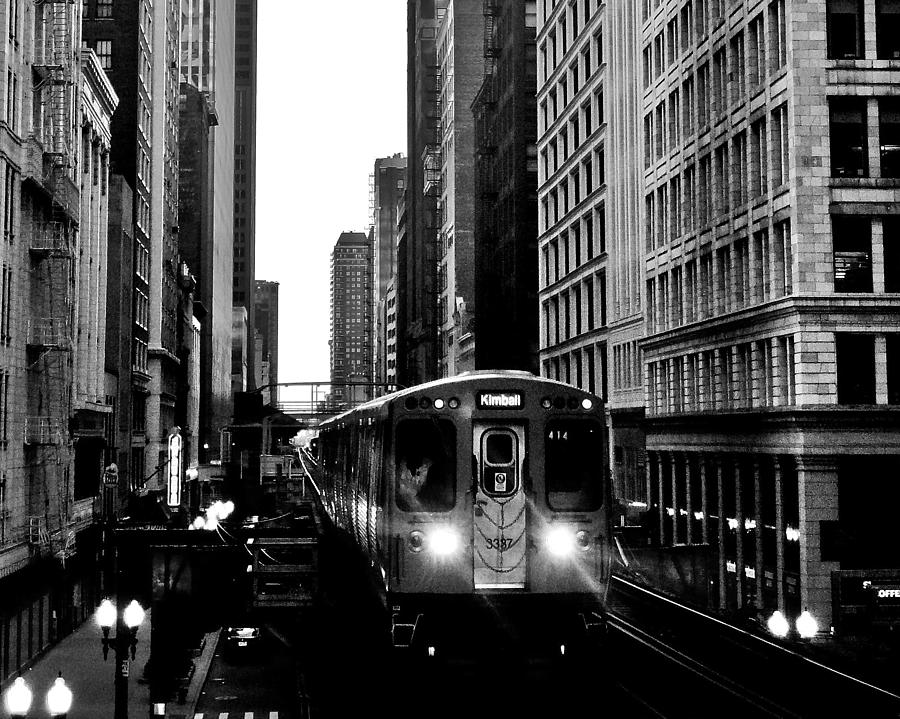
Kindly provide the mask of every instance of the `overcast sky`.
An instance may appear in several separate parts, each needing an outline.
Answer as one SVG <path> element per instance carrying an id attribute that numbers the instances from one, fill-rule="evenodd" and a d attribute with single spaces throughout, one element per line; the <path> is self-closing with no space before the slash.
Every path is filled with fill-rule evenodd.
<path id="1" fill-rule="evenodd" d="M 376 158 L 406 151 L 406 0 L 344 0 L 338 3 L 303 0 L 259 0 L 258 62 L 256 245 L 256 279 L 280 282 L 279 323 L 279 381 L 316 381 L 329 379 L 330 253 L 341 231 L 368 230 L 368 178 Z"/>

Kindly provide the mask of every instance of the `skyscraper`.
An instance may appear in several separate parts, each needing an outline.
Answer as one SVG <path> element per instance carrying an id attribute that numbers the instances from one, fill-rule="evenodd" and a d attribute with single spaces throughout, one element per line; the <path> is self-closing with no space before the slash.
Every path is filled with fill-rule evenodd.
<path id="1" fill-rule="evenodd" d="M 477 369 L 504 368 L 538 372 L 537 198 L 536 115 L 535 95 L 536 89 L 536 2 L 492 0 L 484 3 L 484 78 L 472 105 L 475 125 L 475 306 L 485 309 L 475 315 L 475 361 Z"/>
<path id="2" fill-rule="evenodd" d="M 233 304 L 247 308 L 249 337 L 252 345 L 255 332 L 254 290 L 255 274 L 255 213 L 256 167 L 257 21 L 257 0 L 240 0 L 236 5 L 235 28 L 235 52 L 234 56 L 235 76 L 234 103 L 235 115 L 234 138 L 234 230 Z M 256 386 L 258 372 L 255 368 L 255 353 L 251 347 L 248 366 L 248 384 L 251 389 Z"/>
<path id="3" fill-rule="evenodd" d="M 387 292 L 397 274 L 397 231 L 398 225 L 397 210 L 398 202 L 405 190 L 407 166 L 406 158 L 399 153 L 387 158 L 376 159 L 372 179 L 372 224 L 374 231 L 374 282 L 374 316 L 375 320 L 374 337 L 375 347 L 374 360 L 375 364 L 374 373 L 375 381 L 383 383 L 387 381 L 387 348 L 389 343 L 387 315 L 392 311 L 388 306 Z"/>
<path id="4" fill-rule="evenodd" d="M 331 310 L 330 377 L 332 385 L 332 397 L 337 402 L 351 403 L 359 401 L 371 395 L 371 387 L 347 388 L 348 383 L 372 383 L 371 293 L 373 272 L 372 253 L 372 238 L 361 232 L 342 232 L 333 248 L 331 259 Z"/>
<path id="5" fill-rule="evenodd" d="M 142 487 L 146 479 L 158 487 L 166 454 L 165 444 L 168 432 L 174 426 L 175 398 L 172 390 L 178 383 L 177 328 L 180 301 L 177 235 L 177 75 L 179 2 L 150 3 L 145 0 L 126 0 L 115 4 L 93 0 L 84 4 L 83 35 L 85 44 L 94 49 L 121 100 L 112 121 L 111 170 L 123 176 L 133 193 L 134 252 L 132 287 L 131 407 L 133 425 L 144 430 L 133 434 L 128 472 L 132 488 Z M 126 224 L 116 219 L 117 228 Z"/>
<path id="6" fill-rule="evenodd" d="M 201 331 L 201 412 L 200 443 L 210 447 L 203 461 L 219 456 L 220 429 L 229 424 L 232 412 L 231 375 L 232 342 L 231 338 L 234 273 L 235 151 L 235 5 L 204 0 L 183 0 L 181 18 L 181 79 L 204 93 L 210 125 L 207 150 L 208 200 L 204 205 L 206 226 L 200 237 L 199 267 L 194 268 L 197 281 L 196 295 L 205 313 Z"/>
<path id="7" fill-rule="evenodd" d="M 258 374 L 257 378 L 258 386 L 279 383 L 278 355 L 279 287 L 279 282 L 256 280 L 255 285 L 254 309 L 256 334 L 259 344 L 259 351 L 256 357 Z M 264 395 L 273 406 L 279 400 L 278 387 L 272 387 Z"/>

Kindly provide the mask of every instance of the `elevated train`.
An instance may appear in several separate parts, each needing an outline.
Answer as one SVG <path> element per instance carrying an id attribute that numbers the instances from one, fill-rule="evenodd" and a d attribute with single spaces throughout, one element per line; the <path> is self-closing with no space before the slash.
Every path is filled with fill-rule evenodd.
<path id="1" fill-rule="evenodd" d="M 371 401 L 320 424 L 318 451 L 325 508 L 339 529 L 348 533 L 367 558 L 389 622 L 393 645 L 434 654 L 486 618 L 488 624 L 502 625 L 520 637 L 534 634 L 559 651 L 603 627 L 605 593 L 610 577 L 610 494 L 604 409 L 598 397 L 568 385 L 515 370 L 472 372 L 413 387 Z"/>

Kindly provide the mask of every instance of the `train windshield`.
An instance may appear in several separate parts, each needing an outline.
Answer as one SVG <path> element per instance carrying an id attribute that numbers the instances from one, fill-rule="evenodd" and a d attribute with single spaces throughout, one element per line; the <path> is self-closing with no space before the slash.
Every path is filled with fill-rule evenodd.
<path id="1" fill-rule="evenodd" d="M 395 456 L 396 460 L 396 494 L 398 507 L 406 511 L 448 511 L 454 507 L 456 496 L 456 428 L 450 421 L 433 419 L 414 419 L 398 422 L 396 429 Z"/>
<path id="2" fill-rule="evenodd" d="M 599 509 L 603 500 L 602 490 L 604 457 L 603 431 L 596 421 L 571 419 L 555 419 L 548 422 L 545 436 L 546 444 L 545 462 L 547 497 L 550 509 L 572 511 L 589 511 Z"/>

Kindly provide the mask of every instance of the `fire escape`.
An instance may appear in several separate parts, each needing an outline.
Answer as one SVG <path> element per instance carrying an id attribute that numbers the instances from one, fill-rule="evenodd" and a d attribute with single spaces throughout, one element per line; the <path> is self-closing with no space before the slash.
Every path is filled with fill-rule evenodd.
<path id="1" fill-rule="evenodd" d="M 422 155 L 425 229 L 424 258 L 426 273 L 424 285 L 427 303 L 434 319 L 431 334 L 436 352 L 436 376 L 440 376 L 440 359 L 443 355 L 443 338 L 441 326 L 439 272 L 441 257 L 440 239 L 443 222 L 443 181 L 442 176 L 443 156 L 442 152 L 443 122 L 442 74 L 436 65 L 426 78 L 425 114 L 426 128 L 426 141 Z"/>
<path id="2" fill-rule="evenodd" d="M 23 178 L 45 202 L 43 209 L 32 212 L 29 242 L 30 276 L 29 318 L 26 329 L 28 410 L 24 419 L 23 440 L 26 450 L 26 463 L 34 491 L 30 501 L 29 538 L 37 553 L 52 551 L 63 558 L 74 550 L 74 532 L 69 531 L 71 508 L 69 425 L 72 401 L 72 341 L 75 245 L 78 226 L 79 191 L 75 181 L 75 94 L 77 90 L 74 39 L 75 6 L 72 0 L 35 0 L 36 27 L 33 84 L 35 111 L 34 135 L 27 140 L 28 158 Z"/>

